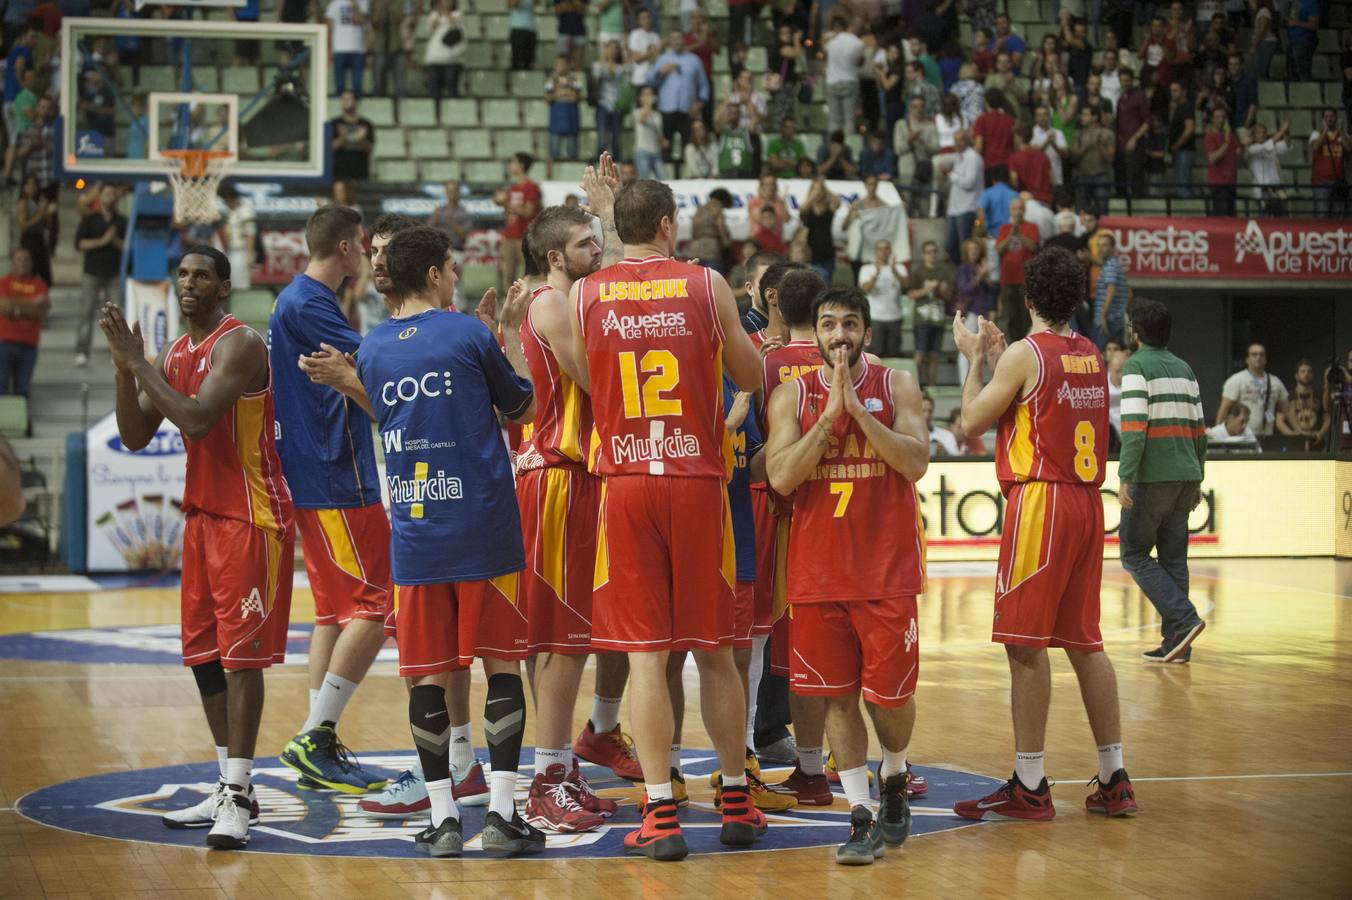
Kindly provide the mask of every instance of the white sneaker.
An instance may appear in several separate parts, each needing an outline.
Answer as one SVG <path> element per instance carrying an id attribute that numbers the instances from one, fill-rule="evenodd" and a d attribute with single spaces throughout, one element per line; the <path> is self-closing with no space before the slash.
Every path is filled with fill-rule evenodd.
<path id="1" fill-rule="evenodd" d="M 206 827 L 212 825 L 216 818 L 217 808 L 221 801 L 226 786 L 219 781 L 209 795 L 196 805 L 164 814 L 161 819 L 164 826 L 173 829 L 184 829 Z"/>
<path id="2" fill-rule="evenodd" d="M 87 366 L 89 362 L 89 356 L 83 353 L 76 353 L 74 360 L 74 365 L 81 368 Z"/>
<path id="3" fill-rule="evenodd" d="M 223 789 L 220 801 L 216 813 L 216 819 L 208 835 L 206 843 L 210 847 L 218 849 L 241 849 L 247 845 L 249 838 L 250 812 L 251 804 L 247 794 L 227 789 Z"/>

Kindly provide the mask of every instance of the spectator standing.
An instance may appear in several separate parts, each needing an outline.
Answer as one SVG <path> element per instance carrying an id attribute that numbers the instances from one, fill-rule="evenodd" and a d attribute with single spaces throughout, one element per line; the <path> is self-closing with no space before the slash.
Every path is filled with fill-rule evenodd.
<path id="1" fill-rule="evenodd" d="M 31 255 L 25 247 L 17 246 L 11 252 L 11 269 L 9 274 L 0 277 L 0 394 L 16 394 L 28 398 L 33 372 L 36 366 L 39 340 L 43 322 L 50 310 L 48 284 L 33 273 Z"/>
<path id="2" fill-rule="evenodd" d="M 1059 187 L 1065 183 L 1063 161 L 1069 154 L 1070 149 L 1068 139 L 1064 131 L 1054 125 L 1050 106 L 1042 103 L 1034 109 L 1034 123 L 1031 133 L 1030 146 L 1042 152 L 1048 160 L 1052 186 Z"/>
<path id="3" fill-rule="evenodd" d="M 826 61 L 825 81 L 829 131 L 854 134 L 860 102 L 859 72 L 866 60 L 865 45 L 856 32 L 863 28 L 857 19 L 847 27 L 843 27 L 827 36 L 824 46 Z"/>
<path id="4" fill-rule="evenodd" d="M 1007 104 L 1007 110 L 1017 110 L 1029 101 L 1029 82 L 1021 80 L 1013 68 L 1008 54 L 1002 53 L 997 55 L 995 69 L 985 80 L 986 91 L 998 90 L 1003 93 Z"/>
<path id="5" fill-rule="evenodd" d="M 835 216 L 842 200 L 827 187 L 823 176 L 814 178 L 799 212 L 800 223 L 805 234 L 809 252 L 809 263 L 812 269 L 818 273 L 829 288 L 832 283 L 837 261 L 837 252 L 833 233 Z"/>
<path id="6" fill-rule="evenodd" d="M 1183 83 L 1176 80 L 1169 85 L 1168 130 L 1168 139 L 1173 171 L 1175 192 L 1178 197 L 1189 199 L 1192 195 L 1192 174 L 1195 151 L 1196 110 Z"/>
<path id="7" fill-rule="evenodd" d="M 879 131 L 868 134 L 867 143 L 860 156 L 859 169 L 861 176 L 873 175 L 884 181 L 891 181 L 896 175 L 898 168 L 898 158 L 895 152 L 887 146 L 883 135 Z M 917 178 L 916 183 L 920 183 Z"/>
<path id="8" fill-rule="evenodd" d="M 105 80 L 102 71 L 97 69 L 90 69 L 84 73 L 83 84 L 79 102 L 83 128 L 101 135 L 105 141 L 107 147 L 111 148 L 116 129 L 115 118 L 116 101 L 114 93 Z"/>
<path id="9" fill-rule="evenodd" d="M 903 91 L 903 97 L 908 107 L 914 98 L 920 98 L 924 101 L 926 116 L 932 118 L 942 111 L 942 96 L 939 89 L 925 77 L 923 69 L 919 62 L 913 60 L 905 64 L 906 79 Z"/>
<path id="10" fill-rule="evenodd" d="M 351 181 L 364 182 L 370 180 L 370 162 L 375 145 L 376 133 L 374 123 L 360 115 L 358 96 L 356 92 L 349 90 L 342 93 L 342 114 L 332 121 L 333 178 L 338 181 Z"/>
<path id="11" fill-rule="evenodd" d="M 908 274 L 905 265 L 894 258 L 892 246 L 888 241 L 880 240 L 874 244 L 874 261 L 859 267 L 858 286 L 868 297 L 871 316 L 872 341 L 867 349 L 883 358 L 900 358 L 902 351 L 902 332 L 904 313 L 902 302 L 905 287 L 908 283 Z"/>
<path id="12" fill-rule="evenodd" d="M 980 156 L 971 146 L 969 132 L 964 129 L 957 132 L 954 137 L 956 158 L 949 175 L 947 202 L 947 228 L 946 245 L 950 258 L 956 258 L 963 244 L 970 237 L 976 217 L 978 200 L 983 191 L 984 175 L 984 163 Z"/>
<path id="13" fill-rule="evenodd" d="M 231 263 L 231 290 L 248 290 L 251 285 L 251 270 L 258 255 L 256 216 L 252 204 L 243 198 L 233 184 L 227 184 L 219 189 L 219 195 L 227 210 L 222 229 L 222 235 L 226 253 Z"/>
<path id="14" fill-rule="evenodd" d="M 508 186 L 497 191 L 494 198 L 495 202 L 504 209 L 505 217 L 500 258 L 500 264 L 504 289 L 519 277 L 524 263 L 521 246 L 522 240 L 530 223 L 541 210 L 541 192 L 538 184 L 529 178 L 529 171 L 535 159 L 529 154 L 517 151 L 507 162 Z"/>
<path id="15" fill-rule="evenodd" d="M 617 162 L 622 159 L 622 132 L 624 115 L 627 109 L 622 109 L 621 95 L 628 93 L 627 99 L 632 103 L 632 86 L 630 80 L 630 66 L 623 61 L 623 48 L 620 40 L 608 40 L 602 45 L 601 58 L 591 65 L 596 94 L 597 155 L 608 151 Z"/>
<path id="16" fill-rule="evenodd" d="M 535 12 L 535 0 L 506 0 L 509 13 L 510 68 L 515 71 L 529 70 L 534 68 L 537 42 L 537 24 Z"/>
<path id="17" fill-rule="evenodd" d="M 692 115 L 699 114 L 701 108 L 710 101 L 710 86 L 700 59 L 685 47 L 684 39 L 680 32 L 673 30 L 668 34 L 666 51 L 657 58 L 648 76 L 649 81 L 657 90 L 657 108 L 660 113 L 668 160 L 675 161 L 674 137 L 680 134 L 682 147 L 690 140 Z"/>
<path id="18" fill-rule="evenodd" d="M 329 46 L 333 62 L 334 96 L 350 90 L 358 97 L 362 96 L 366 53 L 366 40 L 365 35 L 369 6 L 368 0 L 329 0 L 324 16 L 329 32 Z"/>
<path id="19" fill-rule="evenodd" d="M 1200 504 L 1207 440 L 1198 384 L 1190 366 L 1167 350 L 1172 321 L 1167 306 L 1144 298 L 1132 309 L 1132 327 L 1140 348 L 1125 364 L 1122 387 L 1122 443 L 1119 467 L 1121 562 L 1161 616 L 1162 645 L 1143 654 L 1147 661 L 1165 663 L 1190 661 L 1192 643 L 1206 626 L 1190 600 L 1187 562 L 1189 513 Z"/>
<path id="20" fill-rule="evenodd" d="M 936 241 L 930 240 L 923 243 L 921 260 L 913 263 L 906 287 L 906 294 L 913 304 L 913 333 L 918 376 L 923 386 L 931 386 L 937 383 L 938 365 L 945 324 L 948 319 L 947 307 L 954 295 L 954 271 L 950 261 L 941 258 L 941 251 Z"/>
<path id="21" fill-rule="evenodd" d="M 3 101 L 3 114 L 6 136 L 10 139 L 20 131 L 16 121 L 14 104 L 22 88 L 24 74 L 34 69 L 34 54 L 33 49 L 38 33 L 37 29 L 27 24 L 9 47 L 4 64 Z"/>
<path id="22" fill-rule="evenodd" d="M 1031 322 L 1024 301 L 1025 297 L 1024 276 L 1026 263 L 1037 253 L 1040 241 L 1038 228 L 1025 220 L 1025 200 L 1016 196 L 1009 204 L 1009 221 L 998 229 L 996 240 L 996 249 L 1000 259 L 1000 292 L 996 312 L 1001 324 L 1001 329 L 1012 343 L 1027 335 Z"/>
<path id="23" fill-rule="evenodd" d="M 15 209 L 17 230 L 19 235 L 19 245 L 29 251 L 33 274 L 50 286 L 52 282 L 49 224 L 56 214 L 56 206 L 41 193 L 37 178 L 31 175 L 24 177 Z"/>
<path id="24" fill-rule="evenodd" d="M 634 117 L 635 129 L 634 158 L 637 178 L 659 180 L 665 180 L 666 176 L 663 164 L 663 148 L 668 143 L 663 131 L 663 117 L 656 107 L 656 93 L 651 86 L 645 85 L 639 89 L 638 104 Z"/>
<path id="25" fill-rule="evenodd" d="M 1066 48 L 1066 74 L 1073 84 L 1081 85 L 1086 83 L 1093 66 L 1095 49 L 1089 38 L 1087 21 L 1082 18 L 1067 18 L 1061 23 L 1061 36 Z"/>
<path id="26" fill-rule="evenodd" d="M 779 136 L 769 142 L 766 151 L 765 165 L 777 178 L 790 178 L 795 177 L 798 160 L 808 157 L 802 140 L 796 136 L 796 120 L 791 116 L 786 116 L 781 120 Z"/>
<path id="27" fill-rule="evenodd" d="M 1044 151 L 1032 145 L 1033 127 L 1029 122 L 1019 123 L 1015 131 L 1015 150 L 1008 160 L 1011 187 L 1048 206 L 1052 205 L 1052 167 Z"/>
<path id="28" fill-rule="evenodd" d="M 729 48 L 739 43 L 748 46 L 753 46 L 754 24 L 763 4 L 760 0 L 728 0 L 727 6 L 728 12 L 728 18 Z"/>
<path id="29" fill-rule="evenodd" d="M 1124 180 L 1128 185 L 1133 196 L 1140 197 L 1145 196 L 1147 189 L 1147 136 L 1151 122 L 1150 101 L 1145 91 L 1135 84 L 1134 76 L 1127 70 L 1120 73 L 1123 92 L 1117 106 L 1117 154 Z"/>
<path id="30" fill-rule="evenodd" d="M 1281 47 L 1274 12 L 1274 0 L 1257 0 L 1253 14 L 1253 23 L 1250 50 L 1252 54 L 1249 71 L 1257 80 L 1266 80 L 1269 76 L 1271 60 Z"/>
<path id="31" fill-rule="evenodd" d="M 428 220 L 428 225 L 441 231 L 447 235 L 455 263 L 460 266 L 464 266 L 464 256 L 467 239 L 474 225 L 474 217 L 461 205 L 461 183 L 451 179 L 443 184 L 445 203 L 435 208 Z"/>
<path id="32" fill-rule="evenodd" d="M 436 8 L 429 12 L 424 28 L 427 34 L 427 41 L 424 50 L 424 60 L 429 92 L 434 101 L 437 122 L 441 123 L 441 100 L 444 96 L 457 99 L 460 95 L 459 84 L 462 71 L 466 43 L 462 15 L 456 7 L 456 0 L 437 0 Z"/>
<path id="33" fill-rule="evenodd" d="M 653 16 L 651 11 L 644 7 L 639 9 L 637 16 L 637 25 L 628 35 L 627 45 L 628 61 L 631 66 L 631 78 L 635 85 L 649 84 L 649 78 L 653 64 L 657 59 L 662 50 L 662 39 L 653 28 Z"/>
<path id="34" fill-rule="evenodd" d="M 1313 67 L 1313 59 L 1318 40 L 1318 31 L 1320 15 L 1320 0 L 1290 0 L 1290 15 L 1287 25 L 1288 57 L 1290 64 L 1288 75 L 1294 82 L 1309 82 L 1314 80 Z"/>
<path id="35" fill-rule="evenodd" d="M 986 110 L 975 122 L 972 129 L 974 147 L 984 160 L 986 185 L 1009 181 L 1008 160 L 1013 151 L 1014 117 L 1005 110 L 1005 94 L 997 87 L 987 90 L 985 98 Z"/>
<path id="36" fill-rule="evenodd" d="M 719 175 L 719 145 L 711 139 L 710 130 L 701 119 L 696 119 L 691 124 L 692 133 L 691 140 L 683 149 L 683 163 L 682 175 L 686 178 L 711 178 Z"/>
<path id="37" fill-rule="evenodd" d="M 716 188 L 710 192 L 707 201 L 696 210 L 691 223 L 691 238 L 686 251 L 697 263 L 726 275 L 727 269 L 725 260 L 732 241 L 726 220 L 725 210 L 732 207 L 735 201 L 729 192 L 722 188 Z"/>
<path id="38" fill-rule="evenodd" d="M 556 56 L 562 56 L 567 58 L 572 68 L 577 69 L 581 67 L 587 43 L 586 22 L 587 0 L 555 0 L 554 6 L 557 22 L 557 34 L 555 44 Z"/>
<path id="39" fill-rule="evenodd" d="M 897 121 L 892 135 L 898 180 L 904 185 L 930 185 L 933 179 L 933 158 L 939 147 L 937 127 L 928 114 L 924 98 L 913 95 L 909 100 L 908 115 Z"/>
<path id="40" fill-rule="evenodd" d="M 765 206 L 751 214 L 752 226 L 750 237 L 752 242 L 763 251 L 768 251 L 784 256 L 788 256 L 788 247 L 783 239 L 782 234 L 778 221 L 772 208 Z"/>
<path id="41" fill-rule="evenodd" d="M 1230 127 L 1227 110 L 1222 106 L 1211 108 L 1210 123 L 1204 139 L 1204 147 L 1207 157 L 1208 215 L 1217 216 L 1234 216 L 1236 208 L 1238 164 L 1242 148 L 1238 138 Z"/>
<path id="42" fill-rule="evenodd" d="M 1087 106 L 1080 110 L 1080 126 L 1076 134 L 1070 155 L 1074 165 L 1075 201 L 1077 208 L 1084 209 L 1092 207 L 1096 210 L 1106 209 L 1112 179 L 1113 163 L 1117 149 L 1116 137 L 1111 130 L 1103 125 L 1097 109 L 1092 106 Z"/>
<path id="43" fill-rule="evenodd" d="M 84 255 L 81 288 L 81 308 L 77 331 L 75 365 L 81 367 L 88 364 L 95 318 L 104 303 L 122 304 L 120 272 L 121 255 L 128 221 L 116 211 L 120 193 L 116 185 L 105 183 L 100 188 L 98 209 L 86 215 L 79 224 L 75 236 L 76 249 Z"/>
<path id="44" fill-rule="evenodd" d="M 1255 342 L 1249 345 L 1246 352 L 1246 368 L 1232 375 L 1224 382 L 1215 421 L 1217 425 L 1224 423 L 1231 408 L 1237 404 L 1247 407 L 1250 414 L 1250 426 L 1256 435 L 1273 435 L 1279 415 L 1284 423 L 1289 418 L 1288 391 L 1280 379 L 1266 371 L 1267 356 L 1265 345 Z"/>
<path id="45" fill-rule="evenodd" d="M 959 79 L 953 86 L 950 92 L 958 96 L 962 115 L 967 122 L 973 122 L 985 112 L 985 87 L 976 78 L 978 72 L 974 63 L 964 63 L 960 70 Z"/>
<path id="46" fill-rule="evenodd" d="M 980 317 L 989 317 L 996 307 L 996 286 L 991 282 L 986 250 L 983 240 L 967 239 L 961 245 L 961 263 L 956 270 L 954 280 L 954 292 L 951 312 L 956 316 L 961 316 L 967 328 L 973 332 L 977 330 Z M 959 383 L 965 383 L 970 364 L 962 354 L 958 354 Z"/>
<path id="47" fill-rule="evenodd" d="M 684 28 L 684 40 L 687 48 L 699 58 L 704 69 L 706 77 L 712 84 L 713 75 L 714 58 L 719 48 L 718 36 L 710 26 L 703 11 L 697 8 L 691 13 L 688 27 Z M 734 82 L 742 75 L 734 72 Z"/>
<path id="48" fill-rule="evenodd" d="M 752 132 L 740 104 L 735 96 L 730 96 L 722 108 L 717 124 L 719 128 L 719 174 L 725 177 L 750 177 L 755 175 L 759 165 Z"/>
<path id="49" fill-rule="evenodd" d="M 1238 53 L 1229 55 L 1227 63 L 1227 75 L 1229 87 L 1228 104 L 1231 115 L 1230 123 L 1233 129 L 1249 128 L 1254 124 L 1258 105 L 1258 84 L 1256 78 L 1243 69 L 1242 57 Z"/>
<path id="50" fill-rule="evenodd" d="M 978 207 L 982 224 L 988 235 L 995 235 L 1009 220 L 1009 205 L 1020 196 L 1006 182 L 1000 181 L 982 191 L 978 198 Z"/>
<path id="51" fill-rule="evenodd" d="M 1250 169 L 1254 199 L 1260 201 L 1264 215 L 1279 217 L 1287 215 L 1287 194 L 1280 186 L 1283 180 L 1280 159 L 1289 149 L 1289 145 L 1285 139 L 1289 132 L 1289 121 L 1282 124 L 1274 135 L 1269 136 L 1266 126 L 1261 122 L 1254 125 L 1250 132 L 1249 140 L 1245 144 L 1245 157 Z"/>
<path id="52" fill-rule="evenodd" d="M 1013 31 L 1010 17 L 1006 14 L 1001 13 L 996 16 L 995 23 L 994 49 L 997 55 L 1004 53 L 1009 55 L 1013 70 L 1016 75 L 1020 74 L 1022 63 L 1027 50 L 1027 46 L 1023 38 Z"/>
<path id="53" fill-rule="evenodd" d="M 625 17 L 627 4 L 626 0 L 597 0 L 596 8 L 597 12 L 597 25 L 598 29 L 597 40 L 598 46 L 604 48 L 609 42 L 623 42 L 625 38 Z"/>
<path id="54" fill-rule="evenodd" d="M 55 102 L 50 96 L 43 95 L 34 109 L 33 121 L 29 128 L 20 134 L 15 151 L 16 162 L 21 165 L 23 179 L 33 178 L 36 183 L 38 194 L 44 197 L 51 205 L 51 212 L 48 219 L 48 247 L 54 247 L 59 227 L 56 211 L 60 187 L 55 177 L 54 146 L 54 130 Z"/>
<path id="55" fill-rule="evenodd" d="M 830 133 L 827 142 L 818 148 L 817 159 L 818 168 L 823 177 L 834 180 L 852 179 L 858 177 L 859 171 L 851 150 L 845 142 L 844 132 L 838 130 Z"/>
<path id="56" fill-rule="evenodd" d="M 935 458 L 956 457 L 961 455 L 961 451 L 954 435 L 951 431 L 935 424 L 934 419 L 935 402 L 926 391 L 922 396 L 922 409 L 925 419 L 925 424 L 929 433 L 930 449 L 931 456 Z"/>
<path id="57" fill-rule="evenodd" d="M 1116 242 L 1112 232 L 1103 231 L 1097 238 L 1099 253 L 1102 263 L 1095 285 L 1095 298 L 1092 316 L 1094 327 L 1093 340 L 1102 352 L 1109 340 L 1124 341 L 1124 329 L 1130 292 L 1126 274 L 1116 250 Z"/>
<path id="58" fill-rule="evenodd" d="M 1319 217 L 1330 216 L 1341 217 L 1348 215 L 1348 187 L 1345 170 L 1345 161 L 1348 151 L 1352 146 L 1352 138 L 1339 123 L 1336 108 L 1324 109 L 1321 125 L 1313 131 L 1310 138 L 1311 178 L 1314 195 L 1314 214 Z"/>
<path id="59" fill-rule="evenodd" d="M 555 58 L 554 71 L 544 84 L 545 98 L 549 105 L 549 158 L 547 162 L 548 177 L 552 179 L 555 160 L 574 160 L 578 158 L 578 138 L 580 130 L 580 104 L 582 97 L 583 86 L 573 71 L 568 57 L 560 55 Z"/>
<path id="60" fill-rule="evenodd" d="M 375 95 L 380 96 L 392 96 L 397 104 L 403 98 L 405 87 L 405 72 L 412 67 L 416 28 L 418 23 L 417 8 L 411 0 L 373 0 L 371 16 L 373 45 L 370 50 L 374 56 L 375 72 Z M 239 42 L 257 52 L 257 41 Z"/>
<path id="61" fill-rule="evenodd" d="M 1331 423 L 1329 411 L 1325 406 L 1321 391 L 1315 389 L 1313 365 L 1307 360 L 1302 359 L 1298 362 L 1288 404 L 1288 409 L 1277 424 L 1282 433 L 1305 437 L 1305 450 L 1310 451 L 1324 451 Z"/>

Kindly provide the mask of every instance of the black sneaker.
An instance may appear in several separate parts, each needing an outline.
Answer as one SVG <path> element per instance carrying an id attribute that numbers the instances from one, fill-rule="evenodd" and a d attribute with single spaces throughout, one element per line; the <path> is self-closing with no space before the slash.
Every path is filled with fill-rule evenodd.
<path id="1" fill-rule="evenodd" d="M 415 850 L 436 858 L 461 857 L 463 850 L 463 832 L 460 820 L 449 816 L 437 828 L 428 827 L 415 836 Z"/>
<path id="2" fill-rule="evenodd" d="M 538 853 L 545 849 L 546 839 L 544 832 L 527 823 L 515 811 L 510 822 L 506 821 L 500 814 L 490 811 L 487 815 L 480 837 L 482 850 L 487 853 L 503 856 Z"/>
<path id="3" fill-rule="evenodd" d="M 1146 651 L 1142 654 L 1142 658 L 1148 662 L 1163 663 L 1168 650 L 1166 644 L 1160 644 L 1162 645 L 1152 650 Z"/>
<path id="4" fill-rule="evenodd" d="M 852 809 L 850 822 L 851 828 L 849 839 L 837 849 L 836 860 L 839 865 L 868 865 L 885 854 L 885 843 L 881 827 L 867 808 L 862 806 L 856 806 Z"/>
<path id="5" fill-rule="evenodd" d="M 1191 645 L 1206 627 L 1206 623 L 1199 619 L 1195 624 L 1170 644 L 1169 649 L 1164 658 L 1163 662 L 1188 662 L 1190 659 Z"/>
<path id="6" fill-rule="evenodd" d="M 911 815 L 907 791 L 908 775 L 904 772 L 882 778 L 880 765 L 878 775 L 880 786 L 880 806 L 878 818 L 883 838 L 888 846 L 901 846 L 909 835 L 911 827 Z"/>

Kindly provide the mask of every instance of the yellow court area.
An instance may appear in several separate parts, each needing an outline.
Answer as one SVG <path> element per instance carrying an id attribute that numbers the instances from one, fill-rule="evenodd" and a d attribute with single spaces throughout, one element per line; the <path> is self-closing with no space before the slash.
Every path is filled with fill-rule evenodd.
<path id="1" fill-rule="evenodd" d="M 92 837 L 37 825 L 13 810 L 28 791 L 81 777 L 209 760 L 212 752 L 191 674 L 179 667 L 0 660 L 0 897 L 466 897 L 821 897 L 942 896 L 1348 897 L 1352 886 L 1352 562 L 1318 560 L 1200 560 L 1192 566 L 1193 597 L 1209 624 L 1189 665 L 1146 665 L 1139 654 L 1159 644 L 1154 610 L 1115 563 L 1106 564 L 1101 621 L 1121 690 L 1125 752 L 1142 812 L 1132 820 L 1092 818 L 1081 807 L 1096 766 L 1094 747 L 1068 662 L 1053 651 L 1053 692 L 1046 760 L 1058 817 L 1050 823 L 996 823 L 917 836 L 869 868 L 835 866 L 831 848 L 695 855 L 679 865 L 641 859 L 563 859 L 423 861 L 232 853 Z M 1007 670 L 1002 649 L 989 643 L 994 568 L 992 563 L 934 565 L 929 594 L 920 600 L 921 674 L 912 761 L 1005 779 L 1013 767 Z M 163 624 L 177 621 L 177 590 L 160 588 L 68 594 L 0 594 L 0 633 Z M 356 750 L 410 748 L 404 688 L 389 663 L 378 663 L 341 721 L 344 740 Z M 307 685 L 303 666 L 286 666 L 269 671 L 259 755 L 276 755 L 304 718 Z M 685 745 L 708 747 L 694 703 L 696 679 L 689 669 Z M 690 780 L 694 804 L 712 802 L 707 779 Z M 293 623 L 310 615 L 309 590 L 297 590 Z M 584 723 L 593 686 L 589 667 L 575 725 Z M 482 676 L 477 672 L 473 710 L 482 709 Z M 484 743 L 476 711 L 475 743 Z"/>

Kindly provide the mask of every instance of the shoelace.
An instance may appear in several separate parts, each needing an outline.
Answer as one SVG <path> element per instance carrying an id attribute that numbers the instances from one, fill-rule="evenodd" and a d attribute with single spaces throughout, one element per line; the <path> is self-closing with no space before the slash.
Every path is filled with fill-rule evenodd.
<path id="1" fill-rule="evenodd" d="M 355 756 L 342 742 L 335 734 L 333 741 L 333 752 L 336 760 L 340 768 L 346 772 L 356 772 L 361 771 L 361 767 Z"/>
<path id="2" fill-rule="evenodd" d="M 592 787 L 579 770 L 577 770 L 575 779 L 572 775 L 565 777 L 564 784 L 571 784 L 574 789 L 587 795 L 593 797 L 599 797 Z"/>
<path id="3" fill-rule="evenodd" d="M 551 800 L 566 812 L 577 811 L 585 811 L 568 789 L 568 784 L 565 780 L 551 785 L 548 790 L 548 794 Z"/>
<path id="4" fill-rule="evenodd" d="M 607 735 L 611 740 L 618 744 L 622 753 L 627 757 L 631 759 L 637 760 L 634 742 L 631 736 L 626 733 L 621 732 Z"/>
<path id="5" fill-rule="evenodd" d="M 393 784 L 388 787 L 388 793 L 392 796 L 396 796 L 410 790 L 414 789 L 417 779 L 411 771 L 404 771 L 396 780 Z"/>

